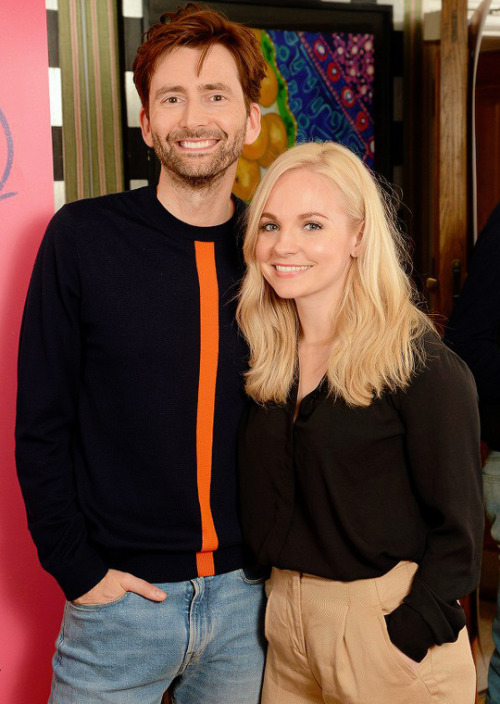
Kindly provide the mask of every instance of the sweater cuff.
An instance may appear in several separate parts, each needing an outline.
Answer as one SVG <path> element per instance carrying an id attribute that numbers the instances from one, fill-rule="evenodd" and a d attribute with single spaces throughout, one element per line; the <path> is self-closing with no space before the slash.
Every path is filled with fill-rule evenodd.
<path id="1" fill-rule="evenodd" d="M 82 564 L 63 567 L 59 567 L 56 569 L 49 570 L 55 578 L 63 591 L 65 596 L 68 601 L 72 601 L 84 595 L 100 582 L 107 573 L 109 568 L 100 557 L 96 555 L 94 561 L 87 560 L 86 564 Z"/>
<path id="2" fill-rule="evenodd" d="M 435 644 L 435 638 L 430 628 L 425 621 L 419 614 L 406 604 L 403 603 L 389 614 L 385 616 L 388 631 L 391 642 L 401 651 L 413 660 L 419 662 L 424 658 L 429 648 Z"/>

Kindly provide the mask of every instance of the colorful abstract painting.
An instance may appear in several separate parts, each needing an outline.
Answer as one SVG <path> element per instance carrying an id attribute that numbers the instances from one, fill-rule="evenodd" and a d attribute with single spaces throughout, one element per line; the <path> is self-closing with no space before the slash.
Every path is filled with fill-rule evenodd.
<path id="1" fill-rule="evenodd" d="M 239 162 L 234 189 L 235 194 L 246 200 L 250 198 L 263 172 L 281 152 L 296 143 L 314 140 L 320 141 L 333 140 L 345 145 L 357 153 L 370 168 L 374 168 L 374 130 L 373 87 L 375 70 L 374 59 L 374 35 L 363 33 L 317 33 L 276 30 L 254 30 L 260 41 L 267 64 L 267 75 L 263 83 L 260 100 L 262 115 L 262 130 L 256 142 L 246 146 Z"/>

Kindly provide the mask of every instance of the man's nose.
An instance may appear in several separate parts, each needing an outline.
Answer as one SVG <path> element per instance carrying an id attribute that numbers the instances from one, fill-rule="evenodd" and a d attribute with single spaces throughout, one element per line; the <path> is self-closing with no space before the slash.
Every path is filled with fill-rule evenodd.
<path id="1" fill-rule="evenodd" d="M 206 110 L 200 102 L 196 101 L 186 101 L 182 114 L 180 122 L 180 126 L 190 129 L 195 129 L 198 127 L 207 125 L 209 122 L 209 118 Z"/>

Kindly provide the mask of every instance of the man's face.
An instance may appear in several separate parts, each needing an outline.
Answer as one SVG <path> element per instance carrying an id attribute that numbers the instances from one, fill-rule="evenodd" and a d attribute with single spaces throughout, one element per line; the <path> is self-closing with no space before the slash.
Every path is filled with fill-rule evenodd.
<path id="1" fill-rule="evenodd" d="M 145 109 L 141 110 L 141 122 L 143 137 L 148 146 L 153 147 L 164 169 L 176 179 L 188 183 L 191 187 L 204 186 L 228 173 L 233 179 L 237 161 L 244 145 L 255 141 L 260 129 L 260 113 L 257 104 L 252 104 L 248 115 L 236 64 L 229 51 L 221 45 L 215 44 L 208 53 L 198 76 L 197 69 L 201 53 L 199 49 L 183 47 L 161 57 L 151 80 L 148 118 Z"/>

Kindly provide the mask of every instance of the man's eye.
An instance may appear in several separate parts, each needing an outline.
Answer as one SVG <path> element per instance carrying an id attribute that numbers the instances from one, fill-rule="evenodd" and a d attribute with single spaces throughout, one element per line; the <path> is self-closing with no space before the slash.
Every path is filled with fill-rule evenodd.
<path id="1" fill-rule="evenodd" d="M 174 96 L 169 96 L 163 99 L 162 103 L 175 104 L 178 102 L 178 98 Z"/>
<path id="2" fill-rule="evenodd" d="M 225 98 L 225 96 L 217 94 L 210 97 L 211 101 L 216 102 L 220 102 L 224 100 Z"/>

